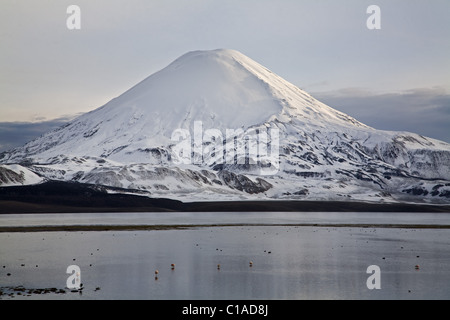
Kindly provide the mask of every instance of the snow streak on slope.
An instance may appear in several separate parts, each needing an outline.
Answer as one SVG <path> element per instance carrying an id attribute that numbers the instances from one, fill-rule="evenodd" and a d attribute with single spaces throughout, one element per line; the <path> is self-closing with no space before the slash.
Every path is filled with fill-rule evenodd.
<path id="1" fill-rule="evenodd" d="M 22 147 L 0 156 L 0 163 L 11 164 L 20 163 L 42 177 L 49 179 L 68 180 L 108 185 L 124 188 L 145 190 L 154 195 L 186 199 L 282 198 L 321 199 L 382 199 L 389 201 L 406 197 L 427 201 L 447 201 L 450 193 L 450 146 L 446 143 L 411 133 L 380 131 L 365 125 L 355 119 L 320 102 L 304 91 L 237 51 L 220 49 L 211 51 L 196 51 L 185 54 L 162 70 L 152 75 L 102 107 L 79 117 L 64 127 L 48 133 Z M 173 159 L 175 142 L 170 139 L 176 129 L 185 129 L 193 134 L 196 121 L 206 129 L 216 129 L 224 134 L 227 129 L 279 130 L 279 171 L 271 177 L 258 176 L 254 166 L 247 161 L 242 164 L 204 163 L 175 165 Z M 244 143 L 244 134 L 237 137 L 236 146 Z"/>

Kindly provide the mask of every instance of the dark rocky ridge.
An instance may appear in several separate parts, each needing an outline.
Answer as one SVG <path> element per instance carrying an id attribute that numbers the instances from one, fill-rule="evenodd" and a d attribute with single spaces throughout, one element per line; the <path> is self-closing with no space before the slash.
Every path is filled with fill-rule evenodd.
<path id="1" fill-rule="evenodd" d="M 185 203 L 180 201 L 167 199 L 158 199 L 135 195 L 119 193 L 107 193 L 130 191 L 116 188 L 71 182 L 51 181 L 39 185 L 4 187 L 0 189 L 0 213 L 62 213 L 69 212 L 73 213 L 84 212 L 159 212 L 167 211 L 188 212 L 212 212 L 251 211 L 298 212 L 304 211 L 317 212 L 411 212 L 450 212 L 450 205 L 435 205 L 396 203 L 376 203 L 345 201 L 295 201 L 291 200 L 283 201 L 234 201 L 200 202 Z"/>

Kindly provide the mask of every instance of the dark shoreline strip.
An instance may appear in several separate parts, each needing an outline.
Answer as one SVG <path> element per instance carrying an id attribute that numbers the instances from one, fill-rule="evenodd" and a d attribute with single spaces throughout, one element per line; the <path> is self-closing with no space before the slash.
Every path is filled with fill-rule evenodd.
<path id="1" fill-rule="evenodd" d="M 448 203 L 436 204 L 395 202 L 390 203 L 355 201 L 346 200 L 340 201 L 289 200 L 273 199 L 262 200 L 183 202 L 176 200 L 160 198 L 151 198 L 146 196 L 123 194 L 130 190 L 120 189 L 114 189 L 117 193 L 106 193 L 111 187 L 70 182 L 54 181 L 49 181 L 43 184 L 24 186 L 0 187 L 0 214 L 53 213 L 79 213 L 86 212 L 90 213 L 113 212 L 424 212 L 435 212 L 450 213 L 450 203 L 444 198 L 438 200 Z"/>
<path id="2" fill-rule="evenodd" d="M 326 223 L 312 224 L 304 223 L 302 224 L 201 224 L 179 225 L 83 225 L 49 226 L 23 226 L 0 227 L 0 233 L 34 232 L 56 232 L 95 231 L 140 231 L 163 230 L 182 230 L 198 228 L 236 227 L 308 227 L 357 228 L 370 228 L 415 229 L 450 229 L 450 225 L 401 224 L 366 224 L 362 223 L 350 224 L 330 224 Z"/>

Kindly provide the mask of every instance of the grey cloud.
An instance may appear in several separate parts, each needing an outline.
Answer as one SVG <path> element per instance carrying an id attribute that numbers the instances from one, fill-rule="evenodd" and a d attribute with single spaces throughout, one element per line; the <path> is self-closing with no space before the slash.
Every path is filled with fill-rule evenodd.
<path id="1" fill-rule="evenodd" d="M 65 124 L 70 121 L 74 117 L 64 117 L 60 118 L 47 121 L 37 122 L 0 122 L 0 153 L 14 148 L 19 147 L 32 140 L 40 136 L 45 133 L 55 129 Z"/>
<path id="2" fill-rule="evenodd" d="M 377 94 L 361 89 L 350 88 L 332 92 L 325 92 L 313 94 L 317 99 L 336 109 L 346 113 L 352 116 L 360 121 L 377 129 L 397 131 L 405 131 L 417 133 L 426 136 L 448 142 L 450 142 L 450 95 L 443 88 L 437 87 L 432 88 L 419 88 L 397 93 Z"/>

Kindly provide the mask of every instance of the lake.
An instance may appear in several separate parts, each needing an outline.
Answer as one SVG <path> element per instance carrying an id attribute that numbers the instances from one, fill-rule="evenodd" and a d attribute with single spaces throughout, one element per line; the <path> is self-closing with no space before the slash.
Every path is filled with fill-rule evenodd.
<path id="1" fill-rule="evenodd" d="M 112 213 L 0 215 L 0 227 L 16 226 L 115 225 L 185 225 L 184 229 L 147 230 L 20 232 L 0 232 L 0 299 L 190 299 L 246 300 L 251 299 L 273 300 L 278 299 L 450 299 L 450 213 L 320 213 L 236 212 L 231 213 Z M 72 293 L 66 286 L 68 277 L 67 268 L 71 265 L 79 266 L 83 289 Z M 379 271 L 375 280 L 368 271 L 368 266 L 377 266 Z M 367 283 L 369 278 L 380 285 L 380 289 L 369 289 Z"/>

